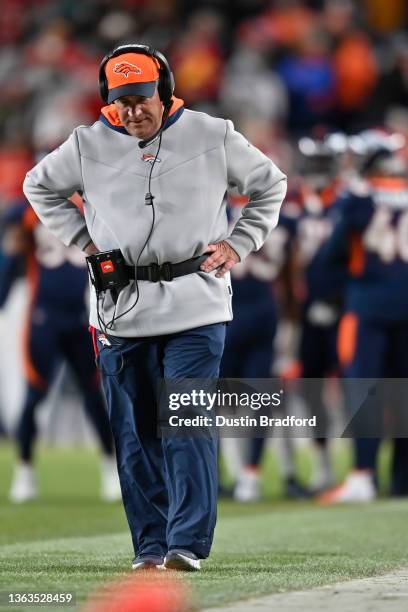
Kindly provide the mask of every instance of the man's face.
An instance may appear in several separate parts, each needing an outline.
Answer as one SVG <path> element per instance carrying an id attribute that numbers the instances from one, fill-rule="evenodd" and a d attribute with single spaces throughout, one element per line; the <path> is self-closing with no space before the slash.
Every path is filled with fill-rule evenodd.
<path id="1" fill-rule="evenodd" d="M 163 105 L 156 89 L 154 95 L 149 98 L 141 96 L 123 96 L 114 101 L 120 119 L 123 125 L 129 134 L 140 139 L 147 139 L 159 130 L 161 124 L 163 112 Z"/>

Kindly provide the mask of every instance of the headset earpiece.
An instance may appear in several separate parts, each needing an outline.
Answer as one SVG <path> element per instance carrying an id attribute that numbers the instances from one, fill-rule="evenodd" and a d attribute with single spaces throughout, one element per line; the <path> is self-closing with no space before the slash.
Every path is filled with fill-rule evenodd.
<path id="1" fill-rule="evenodd" d="M 175 85 L 174 77 L 167 60 L 163 54 L 153 48 L 146 45 L 136 44 L 118 46 L 105 56 L 101 62 L 99 70 L 99 89 L 102 100 L 107 103 L 109 91 L 108 87 L 108 83 L 105 71 L 105 67 L 107 63 L 111 58 L 122 54 L 131 52 L 143 54 L 155 58 L 159 64 L 159 77 L 158 90 L 159 96 L 165 106 L 170 108 Z"/>
<path id="2" fill-rule="evenodd" d="M 162 101 L 166 107 L 171 106 L 172 98 L 174 91 L 175 86 L 174 77 L 167 60 L 163 54 L 156 50 L 150 49 L 152 53 L 150 54 L 160 63 L 160 75 L 158 89 L 159 96 Z"/>

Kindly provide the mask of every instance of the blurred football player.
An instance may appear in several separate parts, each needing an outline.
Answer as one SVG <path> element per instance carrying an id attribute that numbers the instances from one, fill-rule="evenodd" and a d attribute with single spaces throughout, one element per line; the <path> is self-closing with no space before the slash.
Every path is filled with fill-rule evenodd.
<path id="1" fill-rule="evenodd" d="M 332 233 L 333 225 L 330 216 L 330 209 L 343 185 L 340 175 L 340 159 L 346 148 L 346 137 L 338 133 L 328 135 L 322 139 L 303 138 L 298 142 L 299 154 L 299 173 L 302 178 L 301 191 L 301 212 L 297 220 L 294 238 L 295 245 L 294 254 L 298 276 L 301 280 L 300 302 L 301 306 L 301 329 L 299 355 L 301 368 L 300 375 L 304 380 L 302 394 L 308 409 L 317 417 L 320 433 L 325 434 L 328 428 L 328 412 L 323 397 L 324 378 L 337 373 L 336 337 L 342 302 L 345 279 L 344 271 L 340 268 L 334 269 L 319 257 L 319 249 Z M 323 436 L 315 439 L 315 465 L 312 471 L 311 489 L 317 491 L 333 484 L 333 474 L 328 449 L 327 438 Z"/>
<path id="2" fill-rule="evenodd" d="M 37 407 L 47 394 L 61 357 L 65 358 L 74 374 L 84 400 L 85 410 L 97 433 L 102 449 L 102 496 L 107 502 L 121 498 L 114 453 L 113 441 L 106 410 L 101 392 L 89 334 L 87 330 L 86 292 L 88 284 L 88 277 L 83 254 L 74 247 L 65 247 L 40 223 L 32 208 L 24 202 L 13 207 L 4 217 L 3 254 L 0 270 L 0 307 L 4 304 L 12 284 L 23 267 L 21 263 L 24 259 L 29 288 L 29 306 L 24 336 L 24 366 L 26 381 L 26 397 L 16 433 L 19 461 L 16 466 L 10 492 L 10 498 L 13 502 L 20 503 L 36 498 L 38 494 L 37 482 L 33 464 L 33 447 L 36 435 L 35 412 Z"/>
<path id="3" fill-rule="evenodd" d="M 343 263 L 347 269 L 347 281 L 345 295 L 345 313 L 340 321 L 338 343 L 339 358 L 345 375 L 351 378 L 381 379 L 387 377 L 408 378 L 408 184 L 406 163 L 399 152 L 405 140 L 397 134 L 387 134 L 379 130 L 368 130 L 350 139 L 350 145 L 356 154 L 359 165 L 361 180 L 349 189 L 333 206 L 336 219 L 334 231 L 321 252 L 326 260 L 336 264 Z M 376 489 L 374 477 L 379 438 L 366 437 L 355 440 L 354 469 L 340 486 L 326 492 L 319 499 L 320 503 L 363 502 L 375 499 Z M 395 460 L 403 458 L 406 440 L 397 440 Z M 398 471 L 398 463 L 394 467 L 394 473 Z M 401 489 L 401 481 L 395 485 Z"/>
<path id="4" fill-rule="evenodd" d="M 271 378 L 273 355 L 273 346 L 277 325 L 277 309 L 273 284 L 279 275 L 286 260 L 286 253 L 293 224 L 293 220 L 289 206 L 285 205 L 280 215 L 279 225 L 273 231 L 261 249 L 250 254 L 245 261 L 236 265 L 231 271 L 233 293 L 234 319 L 228 326 L 224 353 L 221 365 L 221 378 Z M 234 498 L 241 502 L 250 502 L 258 500 L 261 496 L 260 466 L 266 438 L 239 439 L 223 440 L 230 453 L 234 453 L 235 462 L 238 467 L 235 471 L 236 482 L 234 490 Z M 245 201 L 241 196 L 230 194 L 230 215 L 232 224 L 239 217 Z M 285 481 L 286 491 L 290 494 L 297 485 L 293 473 L 285 469 Z"/>

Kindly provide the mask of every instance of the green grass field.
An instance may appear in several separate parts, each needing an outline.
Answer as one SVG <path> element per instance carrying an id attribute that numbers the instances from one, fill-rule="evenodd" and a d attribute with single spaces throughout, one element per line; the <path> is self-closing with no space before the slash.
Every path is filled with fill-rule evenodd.
<path id="1" fill-rule="evenodd" d="M 268 497 L 264 502 L 243 507 L 232 502 L 221 502 L 213 554 L 201 573 L 187 576 L 201 608 L 273 592 L 309 588 L 338 581 L 378 574 L 408 564 L 407 501 L 381 500 L 366 507 L 317 507 L 311 502 L 288 502 L 279 497 L 281 489 L 276 474 L 276 459 L 270 454 L 265 465 L 265 487 Z M 13 452 L 10 446 L 2 444 L 0 451 L 0 591 L 74 591 L 79 605 L 86 600 L 88 594 L 112 579 L 122 577 L 129 573 L 132 551 L 124 513 L 120 504 L 104 504 L 98 500 L 98 457 L 93 450 L 80 448 L 67 450 L 42 448 L 38 454 L 41 500 L 20 507 L 8 503 L 7 496 L 12 470 Z M 307 451 L 302 451 L 298 459 L 300 477 L 306 478 L 308 470 Z M 338 476 L 345 472 L 348 458 L 343 452 L 338 459 Z M 385 448 L 382 458 L 383 487 L 389 452 Z M 33 609 L 19 606 L 18 610 Z"/>

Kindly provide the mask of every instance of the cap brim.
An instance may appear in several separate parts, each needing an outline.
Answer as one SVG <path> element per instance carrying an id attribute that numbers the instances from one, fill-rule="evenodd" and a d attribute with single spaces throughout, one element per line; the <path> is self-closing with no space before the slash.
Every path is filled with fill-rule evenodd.
<path id="1" fill-rule="evenodd" d="M 132 95 L 136 96 L 151 97 L 153 96 L 156 88 L 157 83 L 155 80 L 150 82 L 132 83 L 111 89 L 108 94 L 108 103 L 112 103 L 114 101 L 119 97 Z"/>

